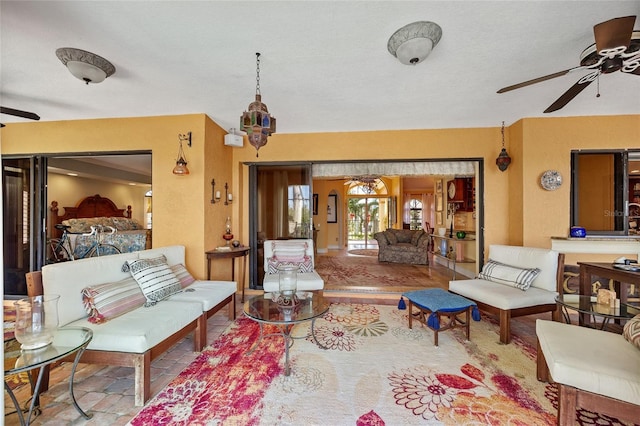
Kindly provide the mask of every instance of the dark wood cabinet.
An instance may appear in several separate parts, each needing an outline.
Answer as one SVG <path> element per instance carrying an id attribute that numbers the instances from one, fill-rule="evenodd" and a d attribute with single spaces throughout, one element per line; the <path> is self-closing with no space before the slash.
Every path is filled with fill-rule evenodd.
<path id="1" fill-rule="evenodd" d="M 458 211 L 466 211 L 470 212 L 475 210 L 475 178 L 455 178 L 454 180 L 447 183 L 447 189 L 452 182 L 455 184 L 455 193 L 453 198 L 449 197 L 447 201 L 459 203 Z"/>

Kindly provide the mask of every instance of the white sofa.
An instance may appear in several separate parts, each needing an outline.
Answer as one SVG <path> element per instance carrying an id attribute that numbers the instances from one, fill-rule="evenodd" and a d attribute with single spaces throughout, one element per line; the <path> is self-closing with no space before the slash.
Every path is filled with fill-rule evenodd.
<path id="1" fill-rule="evenodd" d="M 449 291 L 475 301 L 480 309 L 499 316 L 500 330 L 500 342 L 506 344 L 510 342 L 510 318 L 515 317 L 546 312 L 552 312 L 552 319 L 559 320 L 559 310 L 556 303 L 555 298 L 561 291 L 564 265 L 564 255 L 547 249 L 516 246 L 496 245 L 491 245 L 489 251 L 489 259 L 519 268 L 537 268 L 541 271 L 526 291 L 512 286 L 479 278 L 453 281 L 449 281 Z"/>
<path id="2" fill-rule="evenodd" d="M 265 292 L 279 292 L 279 277 L 278 273 L 269 273 L 270 268 L 269 263 L 277 253 L 277 246 L 286 247 L 306 245 L 305 254 L 313 266 L 315 266 L 314 259 L 314 248 L 312 239 L 293 239 L 289 240 L 264 240 L 264 269 L 265 273 L 263 281 L 263 288 Z M 306 291 L 319 290 L 323 290 L 324 286 L 324 281 L 315 270 L 308 272 L 299 272 L 297 275 L 297 290 Z"/>
<path id="3" fill-rule="evenodd" d="M 577 407 L 615 417 L 619 419 L 637 423 L 640 418 L 640 349 L 629 342 L 621 335 L 615 333 L 551 321 L 536 320 L 536 332 L 538 341 L 537 362 L 537 375 L 539 380 L 547 382 L 554 380 L 558 387 L 558 425 L 574 425 Z"/>
<path id="4" fill-rule="evenodd" d="M 76 261 L 45 265 L 41 271 L 28 274 L 28 287 L 29 297 L 41 294 L 59 294 L 59 326 L 84 327 L 93 330 L 93 338 L 81 358 L 80 362 L 135 367 L 135 405 L 142 406 L 150 396 L 150 362 L 189 334 L 194 332 L 194 351 L 201 351 L 206 343 L 206 327 L 207 319 L 227 304 L 231 320 L 235 317 L 235 301 L 236 283 L 229 281 L 201 281 L 197 280 L 180 292 L 149 307 L 143 306 L 99 324 L 92 323 L 83 304 L 82 291 L 84 287 L 123 280 L 132 275 L 122 267 L 129 260 L 165 256 L 169 265 L 184 264 L 185 260 L 185 246 L 171 246 L 150 250 L 84 259 Z"/>

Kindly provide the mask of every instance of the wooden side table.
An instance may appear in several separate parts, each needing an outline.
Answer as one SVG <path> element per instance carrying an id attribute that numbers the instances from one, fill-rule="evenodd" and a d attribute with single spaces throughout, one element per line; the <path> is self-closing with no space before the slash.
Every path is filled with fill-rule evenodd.
<path id="1" fill-rule="evenodd" d="M 235 258 L 243 257 L 242 274 L 241 285 L 242 289 L 241 298 L 241 302 L 244 302 L 244 291 L 245 285 L 244 281 L 245 279 L 247 258 L 250 248 L 248 247 L 233 247 L 228 250 L 219 250 L 215 249 L 207 251 L 205 253 L 207 257 L 207 279 L 211 280 L 211 261 L 214 259 L 224 259 L 228 258 L 231 259 L 231 280 L 235 282 Z"/>

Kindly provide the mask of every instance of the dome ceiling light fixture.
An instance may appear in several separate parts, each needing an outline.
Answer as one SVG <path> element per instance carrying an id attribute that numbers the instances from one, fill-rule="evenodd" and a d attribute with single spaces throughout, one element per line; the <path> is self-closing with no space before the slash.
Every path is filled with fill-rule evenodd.
<path id="1" fill-rule="evenodd" d="M 414 65 L 423 62 L 440 40 L 442 36 L 442 29 L 438 24 L 428 21 L 417 21 L 404 26 L 396 31 L 390 38 L 387 45 L 388 51 L 402 63 L 406 65 Z"/>
<path id="2" fill-rule="evenodd" d="M 72 75 L 88 84 L 91 83 L 100 83 L 108 77 L 114 74 L 116 70 L 114 65 L 104 58 L 90 52 L 74 48 L 63 47 L 56 50 L 56 55 L 64 65 L 68 68 Z"/>

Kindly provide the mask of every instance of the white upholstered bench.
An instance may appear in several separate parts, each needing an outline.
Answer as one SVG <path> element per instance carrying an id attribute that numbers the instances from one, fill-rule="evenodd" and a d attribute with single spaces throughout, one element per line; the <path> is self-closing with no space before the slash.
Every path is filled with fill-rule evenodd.
<path id="1" fill-rule="evenodd" d="M 552 380 L 558 385 L 558 425 L 573 425 L 576 417 L 575 409 L 579 407 L 635 423 L 640 422 L 640 349 L 627 341 L 619 334 L 557 322 L 536 320 L 536 332 L 538 340 L 537 365 L 537 375 L 539 380 L 548 382 Z"/>
<path id="2" fill-rule="evenodd" d="M 500 342 L 506 344 L 510 342 L 510 319 L 514 317 L 547 312 L 551 312 L 554 320 L 559 319 L 559 311 L 555 299 L 561 290 L 564 266 L 564 255 L 547 249 L 516 246 L 496 245 L 491 245 L 489 251 L 489 259 L 504 264 L 519 268 L 539 268 L 540 272 L 526 291 L 520 289 L 513 286 L 486 279 L 479 278 L 453 281 L 449 281 L 449 291 L 460 295 L 476 302 L 480 310 L 499 316 L 500 330 Z"/>

